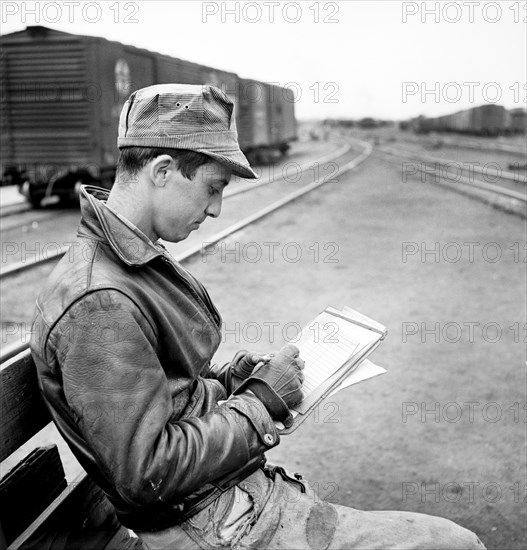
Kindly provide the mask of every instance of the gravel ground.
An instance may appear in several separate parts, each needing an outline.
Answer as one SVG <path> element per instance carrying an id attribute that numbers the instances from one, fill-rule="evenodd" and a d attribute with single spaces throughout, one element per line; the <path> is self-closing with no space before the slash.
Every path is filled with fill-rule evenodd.
<path id="1" fill-rule="evenodd" d="M 225 336 L 217 358 L 226 361 L 241 347 L 265 352 L 277 349 L 327 305 L 348 305 L 384 323 L 390 332 L 372 359 L 389 370 L 387 374 L 339 393 L 267 456 L 270 460 L 302 473 L 319 488 L 319 497 L 363 509 L 401 509 L 445 516 L 477 532 L 488 548 L 521 549 L 527 544 L 525 532 L 525 392 L 524 388 L 525 290 L 525 222 L 472 199 L 414 179 L 402 184 L 399 169 L 375 154 L 357 170 L 321 188 L 231 237 L 215 254 L 193 260 L 188 268 L 203 281 L 224 317 Z M 67 471 L 74 471 L 74 463 L 67 463 Z"/>

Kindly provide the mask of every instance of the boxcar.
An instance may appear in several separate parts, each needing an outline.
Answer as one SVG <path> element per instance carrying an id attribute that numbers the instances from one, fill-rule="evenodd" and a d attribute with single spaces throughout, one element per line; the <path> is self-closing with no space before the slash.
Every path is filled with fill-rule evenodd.
<path id="1" fill-rule="evenodd" d="M 513 134 L 525 134 L 527 131 L 527 110 L 522 108 L 517 108 L 510 111 L 510 132 Z"/>
<path id="2" fill-rule="evenodd" d="M 238 95 L 240 104 L 240 114 L 238 128 L 240 145 L 247 154 L 250 162 L 257 162 L 265 150 L 271 143 L 270 120 L 269 105 L 270 99 L 268 86 L 261 82 L 249 79 L 239 79 L 239 91 Z"/>
<path id="3" fill-rule="evenodd" d="M 295 138 L 297 133 L 296 122 L 294 114 L 294 104 L 296 99 L 293 90 L 289 88 L 283 88 L 273 85 L 269 85 L 270 95 L 269 107 L 270 111 L 270 124 L 271 140 L 272 144 L 278 144 L 279 148 L 287 147 L 287 144 Z"/>
<path id="4" fill-rule="evenodd" d="M 465 133 L 470 132 L 471 120 L 471 110 L 464 110 L 453 114 L 451 117 L 451 129 L 457 132 Z"/>
<path id="5" fill-rule="evenodd" d="M 503 106 L 491 104 L 477 107 L 471 109 L 472 114 L 471 127 L 471 132 L 482 135 L 495 136 L 505 133 L 507 129 L 507 119 L 506 110 Z"/>
<path id="6" fill-rule="evenodd" d="M 245 88 L 237 74 L 220 70 L 101 38 L 69 34 L 38 25 L 1 37 L 2 55 L 0 65 L 2 84 L 0 103 L 2 160 L 0 167 L 3 183 L 19 183 L 28 200 L 38 207 L 45 196 L 57 195 L 66 200 L 76 200 L 81 183 L 97 183 L 108 188 L 112 186 L 118 156 L 117 141 L 118 118 L 125 99 L 135 90 L 152 84 L 175 82 L 191 84 L 214 84 L 226 92 L 235 104 L 236 119 L 242 150 L 252 154 L 261 150 L 285 150 L 289 141 L 297 137 L 293 102 L 271 104 L 270 85 L 252 81 L 263 92 L 255 101 L 239 97 Z M 276 96 L 283 97 L 288 90 L 277 88 Z"/>
<path id="7" fill-rule="evenodd" d="M 290 141 L 296 139 L 297 129 L 294 113 L 294 104 L 296 99 L 292 90 L 249 79 L 239 79 L 240 120 L 238 129 L 240 138 L 240 144 L 248 156 L 250 161 L 257 163 L 270 161 L 278 154 L 284 154 L 288 149 Z"/>

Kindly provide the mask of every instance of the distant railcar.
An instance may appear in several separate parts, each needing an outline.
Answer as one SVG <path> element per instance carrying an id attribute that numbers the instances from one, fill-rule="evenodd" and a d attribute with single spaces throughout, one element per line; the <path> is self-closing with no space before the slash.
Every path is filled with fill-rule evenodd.
<path id="1" fill-rule="evenodd" d="M 271 142 L 269 103 L 270 99 L 269 94 L 269 87 L 261 82 L 249 79 L 240 79 L 238 93 L 240 104 L 240 112 L 238 126 L 240 145 L 247 155 L 250 162 L 256 162 L 260 160 L 259 156 L 265 154 L 264 152 Z"/>
<path id="2" fill-rule="evenodd" d="M 252 163 L 266 162 L 279 155 L 285 154 L 289 147 L 289 143 L 295 139 L 297 134 L 297 127 L 294 112 L 294 104 L 296 99 L 292 90 L 261 82 L 250 79 L 239 79 L 238 95 L 240 104 L 240 118 L 238 126 L 240 145 Z"/>
<path id="3" fill-rule="evenodd" d="M 468 109 L 470 110 L 466 110 L 460 111 L 457 115 L 457 127 L 459 132 L 466 133 L 470 133 L 472 129 L 471 127 L 472 121 L 472 110 Z"/>
<path id="4" fill-rule="evenodd" d="M 527 134 L 527 110 L 522 108 L 518 108 L 510 111 L 510 130 L 512 134 Z"/>
<path id="5" fill-rule="evenodd" d="M 455 113 L 451 115 L 450 121 L 450 125 L 452 130 L 457 132 L 464 133 L 470 132 L 471 122 L 471 110 L 463 110 Z"/>
<path id="6" fill-rule="evenodd" d="M 491 104 L 472 108 L 472 112 L 471 131 L 476 134 L 491 136 L 495 136 L 507 133 L 507 121 L 506 110 L 503 106 Z"/>
<path id="7" fill-rule="evenodd" d="M 432 130 L 431 125 L 431 119 L 425 117 L 421 115 L 421 116 L 410 119 L 408 126 L 414 133 L 419 134 L 427 134 Z"/>
<path id="8" fill-rule="evenodd" d="M 270 113 L 270 122 L 271 142 L 274 147 L 277 143 L 279 151 L 283 154 L 289 149 L 289 143 L 295 139 L 297 134 L 297 129 L 296 120 L 294 114 L 294 106 L 296 99 L 294 92 L 291 88 L 284 88 L 274 85 L 269 85 L 270 97 L 269 107 Z"/>
<path id="9" fill-rule="evenodd" d="M 416 133 L 428 133 L 432 131 L 443 132 L 455 132 L 478 135 L 491 136 L 506 135 L 514 132 L 515 125 L 521 127 L 522 115 L 518 113 L 515 118 L 512 111 L 508 111 L 505 107 L 499 105 L 489 104 L 435 118 L 419 117 L 411 120 L 411 126 Z M 522 119 L 525 120 L 525 114 Z"/>
<path id="10" fill-rule="evenodd" d="M 190 84 L 212 84 L 221 88 L 234 101 L 240 144 L 243 150 L 252 153 L 260 149 L 285 151 L 290 141 L 296 139 L 296 125 L 293 101 L 283 100 L 290 91 L 273 86 L 276 103 L 271 102 L 270 86 L 253 80 L 265 93 L 251 102 L 240 98 L 242 80 L 235 74 L 100 38 L 64 33 L 40 26 L 33 26 L 0 38 L 3 53 L 0 59 L 2 82 L 0 109 L 2 159 L 0 168 L 3 180 L 23 182 L 22 189 L 29 201 L 38 207 L 45 196 L 57 195 L 66 200 L 76 200 L 81 183 L 97 183 L 108 188 L 112 186 L 118 156 L 117 135 L 119 114 L 126 99 L 133 91 L 154 84 L 176 82 Z"/>

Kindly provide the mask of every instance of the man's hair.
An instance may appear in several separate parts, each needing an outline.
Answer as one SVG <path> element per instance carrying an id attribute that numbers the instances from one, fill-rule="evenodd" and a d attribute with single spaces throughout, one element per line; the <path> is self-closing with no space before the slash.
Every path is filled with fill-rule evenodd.
<path id="1" fill-rule="evenodd" d="M 213 160 L 204 154 L 188 150 L 181 149 L 159 148 L 135 147 L 126 147 L 121 150 L 119 159 L 117 165 L 117 175 L 135 176 L 149 162 L 159 156 L 165 154 L 171 156 L 176 163 L 177 167 L 183 176 L 188 179 L 192 179 L 195 175 L 199 167 Z"/>

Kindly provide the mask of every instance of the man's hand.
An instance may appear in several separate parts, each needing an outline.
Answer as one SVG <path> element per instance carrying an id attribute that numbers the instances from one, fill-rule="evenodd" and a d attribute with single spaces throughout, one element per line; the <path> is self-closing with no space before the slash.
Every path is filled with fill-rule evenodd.
<path id="1" fill-rule="evenodd" d="M 305 362 L 299 357 L 299 351 L 297 347 L 291 344 L 286 344 L 275 357 L 270 357 L 270 361 L 262 364 L 236 389 L 235 394 L 239 394 L 246 390 L 251 390 L 262 402 L 274 419 L 282 421 L 286 427 L 290 426 L 293 420 L 289 409 L 303 400 L 303 394 L 301 388 L 304 378 L 302 371 Z"/>
<path id="2" fill-rule="evenodd" d="M 256 365 L 261 361 L 265 361 L 265 356 L 255 353 L 251 353 L 245 350 L 239 350 L 229 365 L 232 371 L 232 376 L 233 376 L 240 380 L 240 383 L 251 375 Z"/>
<path id="3" fill-rule="evenodd" d="M 210 374 L 224 385 L 229 395 L 235 391 L 252 373 L 255 367 L 269 361 L 273 356 L 273 354 L 264 355 L 257 353 L 249 352 L 246 350 L 239 350 L 236 354 L 231 362 L 223 365 L 224 366 L 214 365 L 211 369 Z"/>

